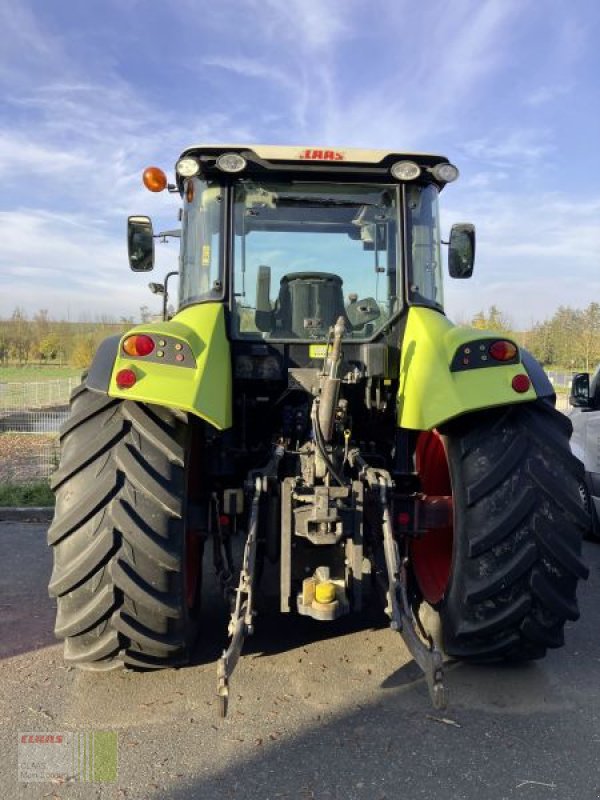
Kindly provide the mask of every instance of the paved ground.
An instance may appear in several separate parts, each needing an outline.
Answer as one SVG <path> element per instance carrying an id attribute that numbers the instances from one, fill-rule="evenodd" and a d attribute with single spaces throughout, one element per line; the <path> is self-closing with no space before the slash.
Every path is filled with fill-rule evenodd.
<path id="1" fill-rule="evenodd" d="M 121 673 L 96 676 L 63 668 L 60 648 L 52 639 L 53 611 L 45 593 L 51 562 L 45 544 L 45 526 L 30 524 L 0 523 L 0 797 L 5 798 L 142 798 L 150 800 L 296 798 L 300 800 L 386 800 L 408 798 L 566 800 L 600 798 L 600 546 L 584 546 L 592 575 L 580 593 L 582 619 L 567 630 L 567 646 L 543 661 L 524 667 L 473 668 L 455 664 L 450 670 L 451 707 L 441 716 L 430 709 L 426 691 L 400 640 L 377 614 L 364 620 L 361 628 L 341 621 L 335 629 L 307 621 L 259 617 L 256 634 L 235 675 L 230 717 L 223 722 L 216 717 L 214 654 L 200 648 L 193 668 L 152 674 Z M 84 731 L 92 729 L 117 730 L 119 737 L 119 775 L 117 784 L 21 784 L 17 782 L 17 735 L 19 731 Z M 222 624 L 219 613 L 213 609 L 208 625 Z"/>

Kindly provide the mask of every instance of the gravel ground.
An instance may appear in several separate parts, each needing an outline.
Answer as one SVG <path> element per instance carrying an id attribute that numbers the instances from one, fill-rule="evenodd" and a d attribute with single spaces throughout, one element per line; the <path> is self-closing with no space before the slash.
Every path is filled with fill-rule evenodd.
<path id="1" fill-rule="evenodd" d="M 45 479 L 55 470 L 58 462 L 58 437 L 54 435 L 0 433 L 0 483 L 20 484 L 33 482 Z"/>
<path id="2" fill-rule="evenodd" d="M 52 640 L 54 610 L 45 593 L 51 566 L 43 525 L 0 524 L 0 597 L 2 629 L 0 640 L 0 794 L 10 800 L 100 798 L 104 800 L 237 800 L 396 800 L 402 798 L 489 800 L 586 800 L 600 797 L 600 547 L 586 542 L 585 553 L 592 575 L 580 589 L 581 621 L 567 626 L 567 645 L 541 661 L 524 666 L 476 668 L 453 664 L 447 672 L 452 704 L 444 713 L 432 711 L 422 678 L 411 662 L 399 636 L 388 629 L 379 611 L 328 625 L 272 614 L 261 615 L 233 679 L 230 715 L 223 721 L 216 715 L 216 659 L 223 641 L 224 615 L 212 592 L 208 597 L 205 629 L 217 631 L 212 646 L 200 646 L 190 668 L 145 674 L 129 672 L 94 674 L 64 668 L 61 647 Z M 111 784 L 17 783 L 17 747 L 19 731 L 87 731 L 95 729 L 117 731 L 119 744 L 118 780 Z"/>

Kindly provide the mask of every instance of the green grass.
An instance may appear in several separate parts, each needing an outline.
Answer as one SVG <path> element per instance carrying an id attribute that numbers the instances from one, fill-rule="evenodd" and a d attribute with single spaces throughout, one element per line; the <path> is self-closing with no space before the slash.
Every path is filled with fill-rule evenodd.
<path id="1" fill-rule="evenodd" d="M 67 366 L 35 365 L 26 365 L 22 366 L 0 366 L 0 382 L 32 382 L 73 377 L 79 377 L 82 371 L 80 368 Z"/>
<path id="2" fill-rule="evenodd" d="M 54 505 L 54 496 L 47 482 L 37 482 L 26 485 L 9 485 L 11 484 L 0 485 L 0 507 L 45 507 Z"/>

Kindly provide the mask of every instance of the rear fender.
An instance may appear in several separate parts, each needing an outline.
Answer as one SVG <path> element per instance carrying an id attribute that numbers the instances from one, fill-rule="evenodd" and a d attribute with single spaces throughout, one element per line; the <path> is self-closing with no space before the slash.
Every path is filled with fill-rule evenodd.
<path id="1" fill-rule="evenodd" d="M 170 321 L 143 324 L 129 330 L 124 336 L 107 338 L 100 346 L 93 361 L 86 381 L 88 388 L 119 398 L 180 409 L 202 418 L 218 429 L 226 429 L 232 426 L 231 355 L 225 324 L 224 308 L 221 304 L 207 303 L 192 306 L 181 311 Z M 155 342 L 155 350 L 144 358 L 128 356 L 123 349 L 123 340 L 131 335 L 144 333 L 151 336 Z M 138 379 L 130 389 L 120 389 L 116 382 L 116 374 L 123 369 L 132 369 Z"/>
<path id="2" fill-rule="evenodd" d="M 467 413 L 499 406 L 534 401 L 539 397 L 554 398 L 554 391 L 542 369 L 532 356 L 520 350 L 515 363 L 503 364 L 489 358 L 483 362 L 481 356 L 487 354 L 487 341 L 511 339 L 504 334 L 454 325 L 442 314 L 429 308 L 411 307 L 408 312 L 401 350 L 400 374 L 398 398 L 398 423 L 401 427 L 420 430 L 430 430 L 447 421 Z M 511 387 L 514 376 L 526 372 L 533 383 L 525 393 L 518 393 Z"/>

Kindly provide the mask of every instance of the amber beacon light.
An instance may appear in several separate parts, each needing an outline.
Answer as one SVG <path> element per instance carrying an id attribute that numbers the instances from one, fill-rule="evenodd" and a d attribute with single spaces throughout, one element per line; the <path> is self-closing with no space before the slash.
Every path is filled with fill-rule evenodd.
<path id="1" fill-rule="evenodd" d="M 152 166 L 145 169 L 143 176 L 143 182 L 147 189 L 152 192 L 162 192 L 167 186 L 167 177 L 163 170 L 157 167 Z"/>

